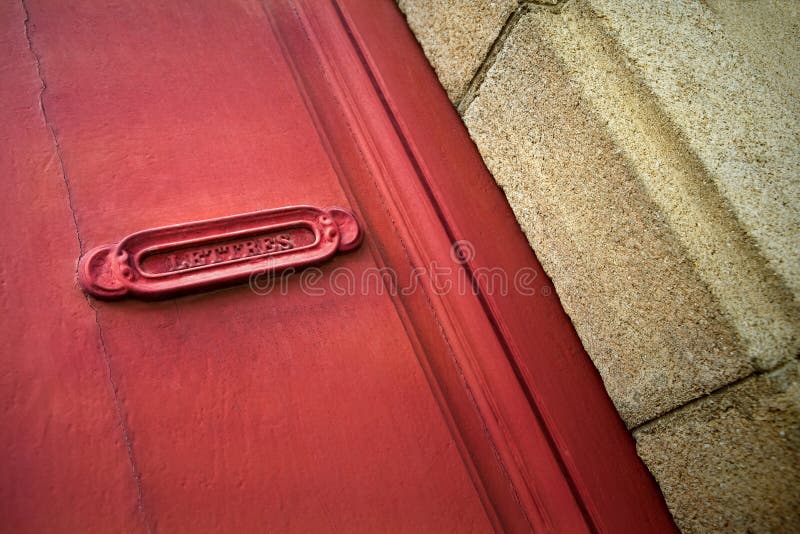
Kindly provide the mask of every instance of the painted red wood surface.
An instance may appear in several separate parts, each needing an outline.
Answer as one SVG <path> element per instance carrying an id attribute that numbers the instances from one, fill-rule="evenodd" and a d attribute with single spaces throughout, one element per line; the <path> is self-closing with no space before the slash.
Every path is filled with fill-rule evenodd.
<path id="1" fill-rule="evenodd" d="M 27 0 L 0 6 L 3 51 L 0 94 L 3 248 L 7 257 L 0 265 L 4 347 L 0 379 L 0 527 L 7 532 L 491 531 L 670 531 L 675 527 L 555 296 L 542 294 L 548 282 L 401 17 L 391 1 L 224 2 L 210 6 L 189 2 L 77 1 L 66 3 Z M 139 230 L 293 205 L 341 206 L 353 211 L 364 226 L 364 245 L 315 267 L 316 287 L 329 288 L 337 275 L 391 269 L 401 281 L 432 265 L 450 268 L 438 282 L 465 283 L 474 291 L 443 291 L 427 270 L 415 291 L 392 293 L 389 281 L 378 277 L 371 290 L 316 294 L 300 276 L 290 278 L 283 291 L 264 295 L 245 285 L 155 302 L 102 302 L 83 295 L 76 279 L 79 256 Z M 486 268 L 535 270 L 535 295 L 492 293 L 477 273 Z M 468 240 L 459 258 L 451 244 Z"/>

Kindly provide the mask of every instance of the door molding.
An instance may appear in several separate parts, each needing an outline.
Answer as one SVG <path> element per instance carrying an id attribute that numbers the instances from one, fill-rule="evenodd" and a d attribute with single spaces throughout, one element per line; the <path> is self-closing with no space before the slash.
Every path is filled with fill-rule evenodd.
<path id="1" fill-rule="evenodd" d="M 418 358 L 490 518 L 499 530 L 674 531 L 675 527 L 656 484 L 636 454 L 634 443 L 612 404 L 596 371 L 513 215 L 396 6 L 390 1 L 329 0 L 325 1 L 271 2 L 265 11 L 341 183 L 358 217 L 365 221 L 367 245 L 377 264 L 403 277 L 433 264 L 450 267 L 449 281 L 454 285 L 466 280 L 471 291 L 441 293 L 428 276 L 420 279 L 423 290 L 410 295 L 392 294 L 393 301 L 416 348 Z M 492 268 L 515 274 L 526 268 L 535 274 L 534 295 L 511 292 L 503 296 L 489 290 L 490 280 L 476 275 Z M 473 254 L 452 254 L 457 243 L 468 243 Z"/>

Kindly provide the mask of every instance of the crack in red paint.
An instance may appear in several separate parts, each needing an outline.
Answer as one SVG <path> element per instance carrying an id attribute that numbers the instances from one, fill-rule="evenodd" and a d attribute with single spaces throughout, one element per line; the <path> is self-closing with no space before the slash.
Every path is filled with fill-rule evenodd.
<path id="1" fill-rule="evenodd" d="M 119 426 L 123 437 L 130 466 L 132 478 L 135 484 L 137 492 L 137 508 L 143 523 L 148 534 L 152 532 L 144 507 L 142 480 L 136 464 L 131 437 L 123 413 L 121 401 L 118 394 L 118 388 L 114 380 L 109 353 L 105 341 L 99 316 L 99 312 L 89 296 L 85 294 L 85 299 L 94 316 L 95 322 L 97 326 L 99 343 L 103 354 L 109 386 L 112 391 L 112 395 Z M 30 13 L 24 0 L 19 0 L 25 14 L 24 24 L 26 41 L 35 65 L 40 85 L 40 90 L 38 94 L 38 101 L 40 113 L 51 137 L 65 187 L 68 204 L 81 254 L 84 252 L 84 245 L 77 219 L 77 214 L 74 206 L 71 186 L 63 159 L 62 149 L 55 129 L 48 116 L 44 102 L 44 94 L 47 89 L 47 84 L 43 75 L 40 58 L 35 50 L 32 39 L 30 25 Z M 78 264 L 76 260 L 75 273 L 77 280 Z"/>

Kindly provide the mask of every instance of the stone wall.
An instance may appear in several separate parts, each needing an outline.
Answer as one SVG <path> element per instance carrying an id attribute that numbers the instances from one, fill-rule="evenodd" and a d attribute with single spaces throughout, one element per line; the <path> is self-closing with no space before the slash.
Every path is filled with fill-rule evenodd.
<path id="1" fill-rule="evenodd" d="M 522 2 L 515 0 L 399 0 L 400 6 L 548 274 L 621 415 L 636 438 L 640 454 L 657 479 L 680 528 L 686 532 L 800 531 L 800 383 L 797 358 L 800 347 L 800 28 L 800 4 L 794 0 L 586 0 Z"/>

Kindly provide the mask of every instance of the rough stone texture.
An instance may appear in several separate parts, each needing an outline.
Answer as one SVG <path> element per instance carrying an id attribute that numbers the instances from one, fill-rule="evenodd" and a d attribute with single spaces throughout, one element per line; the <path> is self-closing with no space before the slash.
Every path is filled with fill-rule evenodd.
<path id="1" fill-rule="evenodd" d="M 698 157 L 744 227 L 754 239 L 773 270 L 781 276 L 796 298 L 800 298 L 800 247 L 796 236 L 800 227 L 800 129 L 800 108 L 795 98 L 750 63 L 727 36 L 712 11 L 696 0 L 673 0 L 666 2 L 643 2 L 639 0 L 591 0 L 591 4 L 607 30 L 624 50 L 629 66 L 658 98 L 664 112 L 681 130 L 689 146 Z M 757 10 L 759 1 L 744 9 Z M 797 50 L 796 38 L 788 41 Z"/>
<path id="2" fill-rule="evenodd" d="M 796 361 L 773 372 L 752 378 L 666 416 L 635 432 L 638 451 L 656 477 L 679 527 L 684 533 L 701 532 L 800 532 L 800 386 L 800 371 Z"/>
<path id="3" fill-rule="evenodd" d="M 785 90 L 790 92 L 796 103 L 800 98 L 800 56 L 797 52 L 797 46 L 800 39 L 800 3 L 795 0 L 711 0 L 705 0 L 705 4 L 713 11 L 725 33 L 738 50 L 747 56 L 752 66 L 761 70 L 764 76 L 771 80 L 783 84 Z"/>
<path id="4" fill-rule="evenodd" d="M 729 204 L 715 186 L 713 178 L 663 110 L 661 103 L 626 66 L 626 59 L 613 39 L 605 32 L 600 20 L 585 2 L 569 3 L 559 17 L 542 11 L 532 16 L 537 24 L 535 31 L 549 44 L 569 75 L 581 89 L 582 95 L 621 151 L 681 244 L 699 276 L 707 284 L 746 346 L 749 357 L 759 369 L 768 369 L 797 354 L 797 308 L 791 293 L 767 265 L 762 255 L 735 217 L 731 216 Z"/>
<path id="5" fill-rule="evenodd" d="M 471 79 L 483 61 L 507 19 L 517 6 L 517 0 L 399 0 L 398 5 L 405 15 L 412 30 L 425 51 L 427 57 L 434 68 L 451 101 L 457 104 L 466 91 Z"/>
<path id="6" fill-rule="evenodd" d="M 557 21 L 552 13 L 535 11 L 523 16 L 510 34 L 464 118 L 490 170 L 506 194 L 525 232 L 554 284 L 623 419 L 632 427 L 753 371 L 735 330 L 729 325 L 708 287 L 704 284 L 634 171 L 599 119 L 582 98 L 579 84 L 574 83 L 553 51 L 553 44 L 543 40 L 543 26 Z"/>

